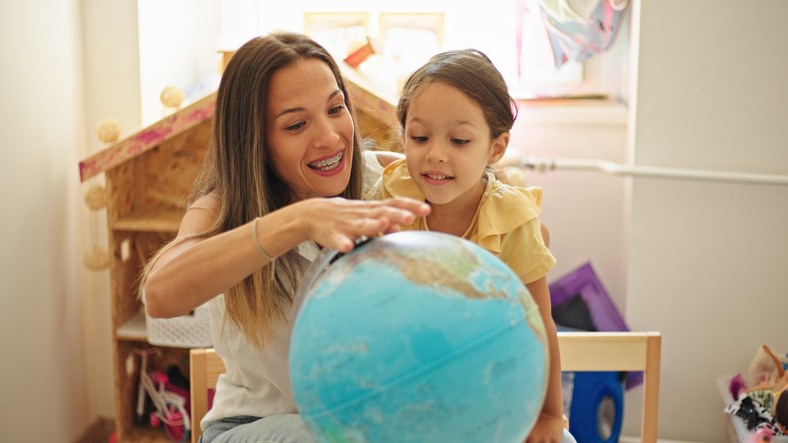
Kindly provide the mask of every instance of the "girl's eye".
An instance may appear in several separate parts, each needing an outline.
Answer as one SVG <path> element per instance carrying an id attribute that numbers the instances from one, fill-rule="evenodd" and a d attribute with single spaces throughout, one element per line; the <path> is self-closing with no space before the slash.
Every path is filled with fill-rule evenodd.
<path id="1" fill-rule="evenodd" d="M 329 110 L 329 114 L 337 114 L 341 112 L 345 107 L 344 104 L 341 104 Z"/>
<path id="2" fill-rule="evenodd" d="M 286 130 L 291 131 L 296 131 L 302 128 L 305 124 L 304 122 L 299 122 L 299 123 L 292 125 L 286 128 Z"/>
<path id="3" fill-rule="evenodd" d="M 460 139 L 455 138 L 451 139 L 451 142 L 457 145 L 462 145 L 466 144 L 470 142 L 470 140 L 464 139 Z"/>
<path id="4" fill-rule="evenodd" d="M 423 136 L 411 136 L 411 139 L 419 143 L 423 143 L 429 140 L 429 137 Z"/>

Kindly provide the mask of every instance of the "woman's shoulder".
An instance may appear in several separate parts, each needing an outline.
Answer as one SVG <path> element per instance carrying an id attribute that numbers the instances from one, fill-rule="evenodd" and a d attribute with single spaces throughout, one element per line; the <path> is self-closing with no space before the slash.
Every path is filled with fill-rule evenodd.
<path id="1" fill-rule="evenodd" d="M 202 196 L 189 205 L 188 210 L 196 209 L 205 210 L 214 210 L 218 211 L 221 205 L 221 200 L 217 191 L 214 190 L 209 193 Z"/>
<path id="2" fill-rule="evenodd" d="M 221 207 L 221 200 L 217 191 L 213 191 L 200 197 L 189 206 L 181 222 L 178 234 L 179 237 L 206 231 L 216 220 Z"/>

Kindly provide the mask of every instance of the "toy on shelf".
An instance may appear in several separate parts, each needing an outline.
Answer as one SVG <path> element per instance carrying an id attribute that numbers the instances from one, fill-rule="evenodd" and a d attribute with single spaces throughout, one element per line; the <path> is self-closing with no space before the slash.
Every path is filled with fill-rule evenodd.
<path id="1" fill-rule="evenodd" d="M 147 356 L 152 355 L 161 356 L 161 352 L 158 348 L 134 349 L 135 353 L 141 356 L 140 379 L 138 387 L 137 410 L 137 423 L 140 427 L 144 423 L 146 400 L 146 395 L 150 398 L 155 410 L 149 414 L 150 424 L 154 427 L 163 426 L 167 435 L 173 442 L 182 443 L 189 441 L 191 427 L 188 401 L 189 395 L 188 390 L 171 383 L 170 376 L 158 370 L 147 370 Z"/>

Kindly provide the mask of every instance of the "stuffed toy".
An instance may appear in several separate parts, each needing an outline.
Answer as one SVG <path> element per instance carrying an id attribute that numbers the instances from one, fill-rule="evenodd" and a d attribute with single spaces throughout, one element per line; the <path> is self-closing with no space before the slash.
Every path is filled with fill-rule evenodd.
<path id="1" fill-rule="evenodd" d="M 784 370 L 788 362 L 788 355 L 781 358 L 774 354 L 768 346 L 763 345 L 757 351 L 745 375 L 739 374 L 732 378 L 729 384 L 729 390 L 735 401 L 725 408 L 725 412 L 740 417 L 749 431 L 754 431 L 748 443 L 771 443 L 774 436 L 788 435 L 788 371 Z"/>

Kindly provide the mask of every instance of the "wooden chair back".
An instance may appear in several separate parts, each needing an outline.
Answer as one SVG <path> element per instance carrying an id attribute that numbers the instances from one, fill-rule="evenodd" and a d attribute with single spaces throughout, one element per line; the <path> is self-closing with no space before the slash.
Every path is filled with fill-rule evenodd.
<path id="1" fill-rule="evenodd" d="M 208 410 L 208 389 L 215 388 L 219 376 L 225 372 L 225 367 L 223 362 L 214 349 L 190 349 L 190 388 L 191 424 L 192 428 L 191 433 L 191 443 L 197 443 L 202 431 L 200 426 L 200 422 Z"/>
<path id="2" fill-rule="evenodd" d="M 644 371 L 643 408 L 641 426 L 641 443 L 656 443 L 658 415 L 661 348 L 661 334 L 657 332 L 559 332 L 558 337 L 562 371 Z"/>

